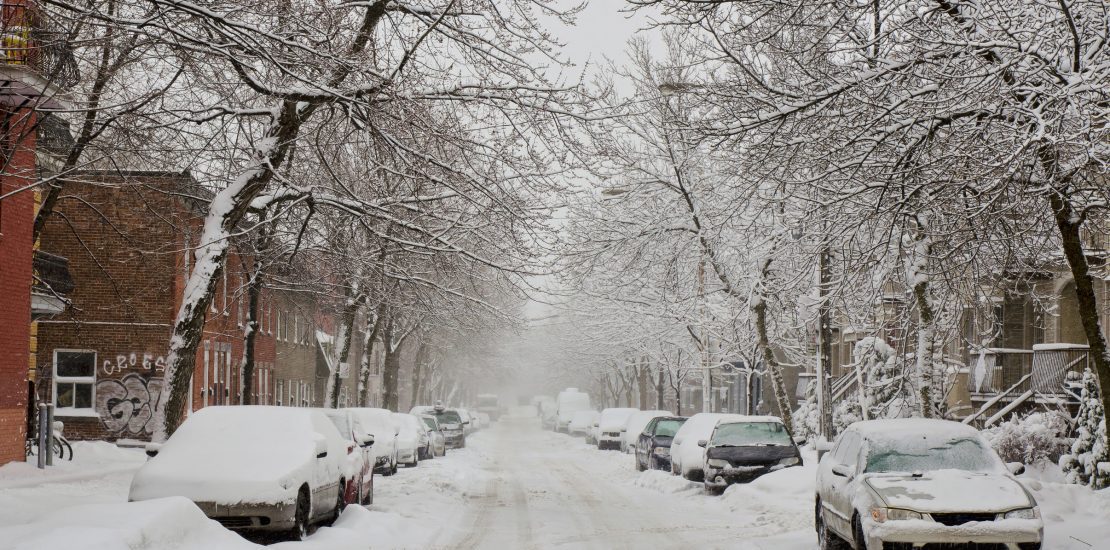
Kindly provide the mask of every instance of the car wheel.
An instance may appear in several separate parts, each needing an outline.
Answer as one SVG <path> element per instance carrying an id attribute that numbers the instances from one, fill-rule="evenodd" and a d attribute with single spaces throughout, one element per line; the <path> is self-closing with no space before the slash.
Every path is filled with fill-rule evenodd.
<path id="1" fill-rule="evenodd" d="M 289 538 L 294 541 L 302 541 L 307 538 L 309 533 L 310 513 L 310 505 L 311 505 L 308 488 L 302 486 L 299 492 L 294 513 L 294 524 L 289 534 Z"/>
<path id="2" fill-rule="evenodd" d="M 823 518 L 821 503 L 818 498 L 816 505 L 815 514 L 815 526 L 818 536 L 819 548 L 822 550 L 849 550 L 847 542 L 842 539 L 829 529 Z"/>
<path id="3" fill-rule="evenodd" d="M 334 510 L 333 511 L 332 523 L 338 520 L 346 506 L 346 483 L 340 478 L 338 486 L 339 489 Z"/>
<path id="4" fill-rule="evenodd" d="M 703 482 L 704 491 L 706 495 L 713 496 L 718 496 L 723 494 L 724 490 L 716 486 L 711 485 L 707 482 Z"/>

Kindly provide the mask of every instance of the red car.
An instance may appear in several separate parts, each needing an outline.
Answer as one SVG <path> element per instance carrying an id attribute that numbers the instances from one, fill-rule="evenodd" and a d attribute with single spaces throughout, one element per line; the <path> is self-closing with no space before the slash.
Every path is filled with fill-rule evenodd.
<path id="1" fill-rule="evenodd" d="M 353 415 L 348 409 L 322 409 L 325 414 L 343 436 L 348 439 L 348 481 L 345 490 L 345 501 L 349 504 L 371 505 L 373 501 L 374 491 L 373 467 L 375 458 L 371 448 L 374 443 L 374 436 L 369 429 L 361 425 L 357 415 Z"/>

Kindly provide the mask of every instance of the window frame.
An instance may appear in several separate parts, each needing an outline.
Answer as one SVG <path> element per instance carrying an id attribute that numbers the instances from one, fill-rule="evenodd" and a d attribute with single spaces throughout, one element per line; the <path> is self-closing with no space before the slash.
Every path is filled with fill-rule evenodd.
<path id="1" fill-rule="evenodd" d="M 97 350 L 68 348 L 57 348 L 52 351 L 51 380 L 51 388 L 52 392 L 51 401 L 56 411 L 60 410 L 63 414 L 68 413 L 75 413 L 79 415 L 86 412 L 99 415 L 96 410 L 96 391 L 98 359 L 99 355 Z M 78 377 L 58 375 L 58 352 L 67 353 L 92 353 L 92 375 Z M 59 382 L 73 384 L 89 384 L 91 388 L 90 395 L 90 407 L 65 407 L 59 408 L 57 403 Z M 76 403 L 76 395 L 73 402 Z"/>

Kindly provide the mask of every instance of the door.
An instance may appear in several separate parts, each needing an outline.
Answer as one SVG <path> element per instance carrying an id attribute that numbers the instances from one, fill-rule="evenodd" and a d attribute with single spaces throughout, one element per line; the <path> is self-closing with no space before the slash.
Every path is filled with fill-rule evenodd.
<path id="1" fill-rule="evenodd" d="M 847 539 L 851 539 L 851 520 L 853 515 L 851 490 L 854 482 L 854 477 L 846 477 L 838 475 L 832 473 L 832 467 L 843 464 L 854 476 L 856 468 L 856 459 L 859 453 L 859 435 L 853 432 L 846 432 L 830 457 L 830 460 L 823 474 L 822 501 L 825 507 L 825 520 L 828 525 Z"/>

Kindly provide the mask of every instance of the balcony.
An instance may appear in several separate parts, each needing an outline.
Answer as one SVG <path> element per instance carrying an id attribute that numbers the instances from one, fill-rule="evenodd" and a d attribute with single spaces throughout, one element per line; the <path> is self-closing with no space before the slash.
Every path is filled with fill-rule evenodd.
<path id="1" fill-rule="evenodd" d="M 63 90 L 73 87 L 79 80 L 78 66 L 65 30 L 50 20 L 45 12 L 37 7 L 29 0 L 7 0 L 0 2 L 0 98 L 5 104 L 18 105 L 26 103 L 28 99 L 48 98 L 45 103 L 57 103 L 50 99 Z M 56 109 L 61 106 L 45 105 L 40 101 L 37 106 Z"/>
<path id="2" fill-rule="evenodd" d="M 1031 391 L 1042 401 L 1061 398 L 1070 399 L 1074 384 L 1088 364 L 1088 346 L 1078 344 L 1037 344 L 1031 350 L 1019 349 L 987 348 L 972 352 L 967 384 L 973 401 L 991 399 L 1000 394 L 1016 397 Z"/>

